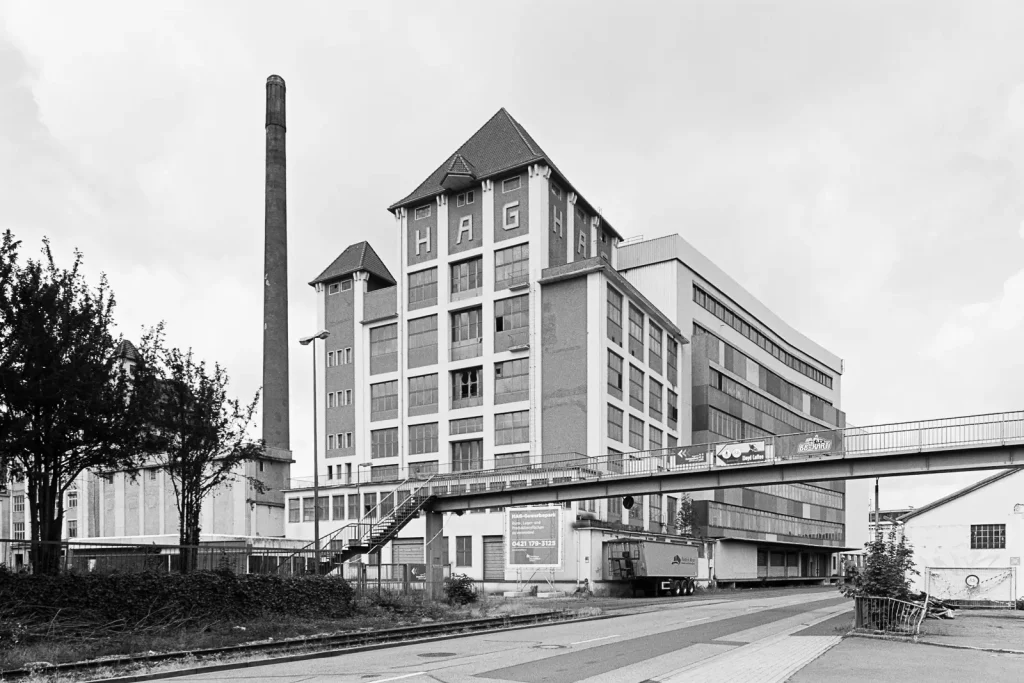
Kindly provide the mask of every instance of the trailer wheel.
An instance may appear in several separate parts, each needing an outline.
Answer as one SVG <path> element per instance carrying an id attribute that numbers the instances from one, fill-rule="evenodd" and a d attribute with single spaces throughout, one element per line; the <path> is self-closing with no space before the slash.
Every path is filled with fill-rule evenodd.
<path id="1" fill-rule="evenodd" d="M 695 583 L 691 580 L 686 581 L 685 594 L 691 596 L 695 593 Z"/>
<path id="2" fill-rule="evenodd" d="M 682 582 L 678 580 L 674 580 L 671 587 L 671 595 L 678 597 L 686 594 L 685 588 Z"/>

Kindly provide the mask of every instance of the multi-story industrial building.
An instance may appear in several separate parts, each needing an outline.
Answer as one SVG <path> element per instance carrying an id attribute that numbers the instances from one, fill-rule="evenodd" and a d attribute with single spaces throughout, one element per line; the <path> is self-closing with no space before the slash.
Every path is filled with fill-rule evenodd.
<path id="1" fill-rule="evenodd" d="M 401 237 L 397 279 L 367 242 L 350 246 L 314 280 L 320 327 L 331 334 L 318 348 L 318 423 L 326 426 L 319 442 L 320 499 L 314 500 L 309 481 L 295 481 L 286 495 L 289 538 L 312 538 L 314 516 L 320 517 L 322 535 L 395 503 L 382 501 L 396 481 L 438 474 L 556 464 L 567 459 L 608 455 L 628 461 L 632 452 L 842 426 L 838 405 L 841 361 L 793 331 L 678 237 L 620 246 L 621 235 L 587 202 L 530 135 L 502 109 L 411 193 L 391 207 Z M 844 545 L 845 495 L 841 484 L 718 491 L 696 496 L 700 530 L 706 537 L 729 539 L 702 561 L 702 569 L 725 580 L 828 575 L 830 554 Z M 576 541 L 567 543 L 559 580 L 603 579 L 601 542 L 627 533 L 673 534 L 680 495 L 651 495 L 625 510 L 619 499 L 573 502 L 567 524 Z M 488 582 L 511 581 L 503 562 L 504 516 L 493 512 L 446 517 L 444 546 L 455 569 Z M 372 561 L 424 562 L 423 524 L 414 521 Z M 699 344 L 689 353 L 691 330 Z"/>

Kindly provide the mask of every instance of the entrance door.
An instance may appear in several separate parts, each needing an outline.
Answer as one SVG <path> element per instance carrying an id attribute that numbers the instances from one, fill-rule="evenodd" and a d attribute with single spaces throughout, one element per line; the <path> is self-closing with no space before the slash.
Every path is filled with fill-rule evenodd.
<path id="1" fill-rule="evenodd" d="M 503 536 L 483 536 L 484 561 L 483 578 L 486 581 L 504 581 L 505 576 L 504 569 L 504 540 Z"/>

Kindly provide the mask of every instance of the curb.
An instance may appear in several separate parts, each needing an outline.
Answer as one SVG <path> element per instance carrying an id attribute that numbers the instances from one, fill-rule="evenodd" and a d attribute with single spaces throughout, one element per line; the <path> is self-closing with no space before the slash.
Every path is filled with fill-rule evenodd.
<path id="1" fill-rule="evenodd" d="M 921 639 L 917 636 L 886 635 L 850 632 L 844 637 L 852 637 L 918 644 L 926 645 L 951 649 L 969 650 L 1005 654 L 1009 654 L 1024 655 L 1024 650 L 1019 650 L 982 647 L 941 643 Z"/>
<path id="2" fill-rule="evenodd" d="M 338 648 L 298 654 L 243 661 L 159 672 L 107 678 L 90 679 L 88 683 L 130 683 L 138 681 L 147 681 L 232 670 L 349 654 L 399 647 L 408 645 L 443 641 L 483 634 L 521 630 L 561 624 L 575 623 L 613 618 L 621 615 L 602 615 L 574 619 L 556 620 L 531 624 L 463 633 L 457 633 L 346 648 Z"/>

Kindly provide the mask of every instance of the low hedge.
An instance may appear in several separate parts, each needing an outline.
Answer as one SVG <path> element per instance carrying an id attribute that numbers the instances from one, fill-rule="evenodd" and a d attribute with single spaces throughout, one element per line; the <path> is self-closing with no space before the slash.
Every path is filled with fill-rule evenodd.
<path id="1" fill-rule="evenodd" d="M 101 575 L 68 573 L 52 576 L 16 574 L 0 568 L 0 617 L 22 620 L 29 623 L 56 618 L 60 621 L 87 622 L 102 624 L 122 623 L 127 627 L 148 623 L 189 622 L 232 619 L 250 619 L 273 614 L 326 618 L 341 618 L 353 614 L 353 591 L 345 579 L 325 576 L 284 577 L 259 575 L 236 575 L 224 572 L 198 572 L 186 575 L 151 572 Z"/>

